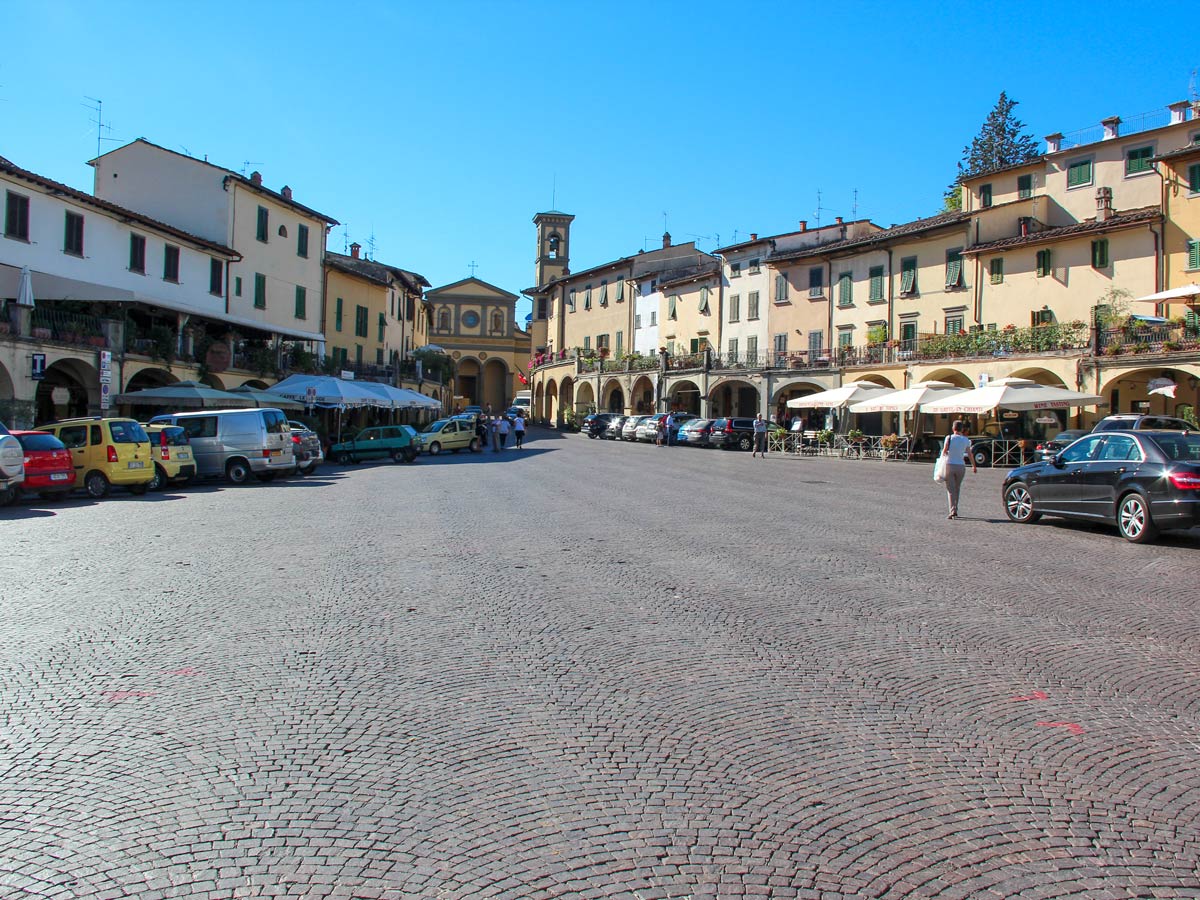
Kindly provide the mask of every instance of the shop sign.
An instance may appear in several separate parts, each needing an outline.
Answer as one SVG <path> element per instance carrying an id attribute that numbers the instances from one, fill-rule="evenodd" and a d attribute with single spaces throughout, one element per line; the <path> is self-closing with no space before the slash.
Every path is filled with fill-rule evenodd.
<path id="1" fill-rule="evenodd" d="M 1038 424 L 1058 424 L 1058 420 L 1056 417 L 1040 416 L 1033 421 Z"/>
<path id="2" fill-rule="evenodd" d="M 46 364 L 46 353 L 33 353 L 32 357 L 31 376 L 32 380 L 37 381 L 43 380 L 45 376 Z"/>

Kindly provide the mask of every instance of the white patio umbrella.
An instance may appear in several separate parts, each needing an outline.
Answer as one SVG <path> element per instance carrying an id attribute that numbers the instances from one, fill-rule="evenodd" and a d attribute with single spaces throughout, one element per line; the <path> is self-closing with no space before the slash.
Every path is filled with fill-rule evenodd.
<path id="1" fill-rule="evenodd" d="M 926 413 L 986 414 L 997 409 L 1018 410 L 1060 409 L 1082 406 L 1092 406 L 1104 402 L 1103 397 L 1040 384 L 1031 380 L 1011 377 L 994 380 L 984 387 L 966 391 L 921 405 L 920 410 Z"/>
<path id="2" fill-rule="evenodd" d="M 363 383 L 347 381 L 330 376 L 307 375 L 297 374 L 288 377 L 269 388 L 270 392 L 303 402 L 307 402 L 309 386 L 315 388 L 315 402 L 319 405 L 331 407 L 349 407 L 373 406 L 390 408 L 391 402 L 384 397 L 363 387 Z"/>
<path id="3" fill-rule="evenodd" d="M 36 306 L 32 288 L 32 278 L 30 270 L 28 266 L 23 266 L 20 273 L 16 301 L 17 305 L 32 307 Z"/>
<path id="4" fill-rule="evenodd" d="M 441 409 L 442 405 L 440 401 L 436 399 L 407 388 L 401 388 L 397 391 L 406 397 L 413 408 Z"/>
<path id="5" fill-rule="evenodd" d="M 1176 301 L 1188 303 L 1196 303 L 1200 298 L 1200 284 L 1190 284 L 1137 298 L 1133 301 L 1158 304 Z"/>
<path id="6" fill-rule="evenodd" d="M 850 413 L 909 412 L 917 410 L 922 404 L 952 396 L 967 390 L 949 383 L 938 381 L 929 381 L 915 384 L 906 389 L 854 403 L 849 408 Z"/>
<path id="7" fill-rule="evenodd" d="M 849 383 L 836 388 L 789 400 L 786 404 L 788 408 L 812 408 L 841 409 L 849 405 L 896 392 L 894 388 L 883 386 L 873 382 L 863 381 Z"/>

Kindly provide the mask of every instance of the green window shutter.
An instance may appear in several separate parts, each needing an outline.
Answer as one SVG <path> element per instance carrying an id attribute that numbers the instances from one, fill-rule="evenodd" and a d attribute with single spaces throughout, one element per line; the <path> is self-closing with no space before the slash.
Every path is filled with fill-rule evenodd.
<path id="1" fill-rule="evenodd" d="M 1091 160 L 1085 160 L 1070 165 L 1068 168 L 1068 187 L 1075 187 L 1090 184 L 1092 181 L 1092 164 Z"/>
<path id="2" fill-rule="evenodd" d="M 1045 277 L 1050 274 L 1052 257 L 1050 249 L 1045 249 L 1037 251 L 1036 262 L 1037 277 Z"/>
<path id="3" fill-rule="evenodd" d="M 624 302 L 625 285 L 624 278 L 616 283 L 616 291 L 615 302 Z"/>
<path id="4" fill-rule="evenodd" d="M 779 273 L 776 277 L 776 302 L 786 302 L 788 298 L 788 284 L 786 276 Z"/>
<path id="5" fill-rule="evenodd" d="M 622 355 L 623 345 L 623 331 L 617 330 L 615 338 L 615 352 L 618 357 Z"/>
<path id="6" fill-rule="evenodd" d="M 884 267 L 880 266 L 876 266 L 871 268 L 869 272 L 870 283 L 869 288 L 869 300 L 874 301 L 878 301 L 884 299 Z"/>
<path id="7" fill-rule="evenodd" d="M 1017 180 L 1018 194 L 1018 199 L 1025 199 L 1032 196 L 1032 187 L 1033 176 L 1029 174 L 1019 176 Z"/>
<path id="8" fill-rule="evenodd" d="M 962 261 L 960 249 L 952 249 L 947 251 L 946 258 L 946 288 L 960 287 L 962 283 Z"/>
<path id="9" fill-rule="evenodd" d="M 300 319 L 306 318 L 306 288 L 302 286 L 297 285 L 295 289 L 295 318 Z"/>
<path id="10" fill-rule="evenodd" d="M 1153 148 L 1149 146 L 1130 150 L 1126 155 L 1125 171 L 1127 175 L 1150 171 L 1151 167 L 1150 161 L 1153 154 Z"/>
<path id="11" fill-rule="evenodd" d="M 591 350 L 591 335 L 585 335 L 583 341 L 583 350 Z"/>
<path id="12" fill-rule="evenodd" d="M 740 315 L 740 295 L 736 294 L 730 295 L 729 310 L 729 319 L 730 323 L 739 321 Z"/>
<path id="13" fill-rule="evenodd" d="M 751 320 L 757 320 L 759 317 L 759 291 L 751 291 L 748 295 L 748 309 L 747 318 Z"/>
<path id="14" fill-rule="evenodd" d="M 598 302 L 601 307 L 606 307 L 608 304 L 608 299 L 607 295 L 608 289 L 608 283 L 603 281 L 599 289 L 599 298 Z"/>
<path id="15" fill-rule="evenodd" d="M 298 227 L 297 240 L 297 255 L 300 257 L 308 258 L 309 227 L 300 223 Z"/>
<path id="16" fill-rule="evenodd" d="M 823 269 L 819 267 L 814 267 L 809 269 L 809 288 L 810 296 L 816 296 L 823 293 Z"/>
<path id="17" fill-rule="evenodd" d="M 700 341 L 696 338 L 691 338 L 690 341 L 690 353 L 694 354 L 698 352 L 700 348 Z"/>
<path id="18" fill-rule="evenodd" d="M 1200 269 L 1200 240 L 1192 240 L 1188 242 L 1188 269 L 1193 270 Z"/>
<path id="19" fill-rule="evenodd" d="M 917 257 L 910 257 L 902 260 L 901 263 L 902 270 L 901 277 L 901 294 L 911 294 L 916 292 L 917 288 Z"/>
<path id="20" fill-rule="evenodd" d="M 991 260 L 989 264 L 990 279 L 992 284 L 998 284 L 1003 283 L 1004 277 L 1004 261 L 1002 257 L 998 257 Z"/>
<path id="21" fill-rule="evenodd" d="M 343 313 L 344 303 L 343 298 L 336 298 L 335 311 L 335 331 L 340 332 L 343 330 Z"/>
<path id="22" fill-rule="evenodd" d="M 1200 164 L 1191 164 L 1188 169 L 1188 177 L 1189 191 L 1192 193 L 1200 193 Z"/>
<path id="23" fill-rule="evenodd" d="M 260 273 L 255 273 L 254 301 L 254 307 L 262 309 L 266 307 L 266 276 Z"/>
<path id="24" fill-rule="evenodd" d="M 257 240 L 264 242 L 268 242 L 269 214 L 268 210 L 264 207 L 259 206 L 257 212 L 257 223 L 256 234 Z"/>
<path id="25" fill-rule="evenodd" d="M 585 294 L 584 307 L 585 311 L 592 309 L 592 289 L 590 285 L 585 288 Z"/>
<path id="26" fill-rule="evenodd" d="M 709 313 L 709 300 L 710 288 L 707 286 L 702 286 L 700 294 L 700 300 L 698 310 L 701 314 L 708 315 Z"/>
<path id="27" fill-rule="evenodd" d="M 1200 312 L 1189 308 L 1185 314 L 1185 327 L 1193 332 L 1200 330 Z"/>
<path id="28" fill-rule="evenodd" d="M 991 183 L 980 186 L 980 203 L 982 208 L 988 208 L 993 205 L 992 188 Z"/>
<path id="29" fill-rule="evenodd" d="M 1092 242 L 1091 247 L 1092 267 L 1098 269 L 1107 268 L 1109 264 L 1109 247 L 1107 239 L 1100 239 Z"/>
<path id="30" fill-rule="evenodd" d="M 385 338 L 386 320 L 386 315 L 381 311 L 378 316 L 378 341 L 383 342 Z"/>
<path id="31" fill-rule="evenodd" d="M 570 312 L 576 312 L 576 292 L 573 288 L 568 295 L 566 303 Z"/>
<path id="32" fill-rule="evenodd" d="M 847 306 L 852 304 L 853 300 L 853 289 L 852 274 L 848 272 L 844 272 L 839 275 L 839 306 Z"/>
<path id="33" fill-rule="evenodd" d="M 668 303 L 668 318 L 672 320 L 677 320 L 677 296 L 670 296 Z"/>

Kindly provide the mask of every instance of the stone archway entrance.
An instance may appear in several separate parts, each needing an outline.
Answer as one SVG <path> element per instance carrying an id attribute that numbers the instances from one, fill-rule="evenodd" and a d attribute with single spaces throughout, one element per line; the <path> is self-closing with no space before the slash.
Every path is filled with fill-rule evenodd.
<path id="1" fill-rule="evenodd" d="M 1200 405 L 1200 379 L 1193 371 L 1172 367 L 1146 367 L 1109 375 L 1098 393 L 1109 401 L 1108 413 L 1139 413 L 1171 416 L 1196 421 L 1196 413 Z M 1155 394 L 1149 392 L 1156 388 Z"/>
<path id="2" fill-rule="evenodd" d="M 471 357 L 465 357 L 457 362 L 455 377 L 455 395 L 465 399 L 468 405 L 484 405 L 481 396 L 481 370 L 479 362 Z"/>
<path id="3" fill-rule="evenodd" d="M 94 367 L 79 360 L 71 359 L 60 359 L 48 366 L 43 380 L 39 382 L 35 392 L 35 419 L 38 424 L 69 418 L 88 416 L 92 407 L 99 408 L 99 375 Z"/>
<path id="4" fill-rule="evenodd" d="M 668 402 L 671 409 L 696 415 L 700 414 L 701 391 L 696 383 L 690 380 L 683 380 L 673 384 L 669 393 Z"/>
<path id="5" fill-rule="evenodd" d="M 709 396 L 709 409 L 711 417 L 753 417 L 759 412 L 759 392 L 751 383 L 736 379 L 732 379 L 720 383 L 711 390 Z"/>
<path id="6" fill-rule="evenodd" d="M 581 382 L 576 392 L 576 401 L 577 411 L 585 414 L 595 411 L 596 407 L 593 385 L 589 382 Z"/>
<path id="7" fill-rule="evenodd" d="M 654 384 L 650 378 L 643 375 L 636 380 L 631 391 L 630 403 L 633 414 L 649 414 L 655 412 L 655 403 Z"/>
<path id="8" fill-rule="evenodd" d="M 546 384 L 545 399 L 545 421 L 551 425 L 558 425 L 560 417 L 560 407 L 558 393 L 558 387 L 556 381 L 551 381 Z"/>
<path id="9" fill-rule="evenodd" d="M 493 413 L 498 414 L 506 408 L 509 400 L 509 379 L 507 367 L 503 361 L 498 359 L 488 359 L 483 367 L 481 401 L 483 405 L 490 404 Z"/>
<path id="10" fill-rule="evenodd" d="M 619 382 L 614 379 L 610 379 L 604 386 L 602 390 L 602 395 L 604 399 L 603 407 L 606 411 L 614 413 L 623 413 L 625 410 L 625 404 L 624 393 Z"/>

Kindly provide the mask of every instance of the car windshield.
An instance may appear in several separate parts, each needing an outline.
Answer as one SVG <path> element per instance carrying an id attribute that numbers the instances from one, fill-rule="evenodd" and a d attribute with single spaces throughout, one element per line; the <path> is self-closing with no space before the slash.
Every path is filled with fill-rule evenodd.
<path id="1" fill-rule="evenodd" d="M 176 426 L 166 428 L 162 428 L 161 433 L 162 437 L 159 442 L 165 441 L 167 446 L 185 446 L 189 444 L 186 432 L 182 427 Z"/>
<path id="2" fill-rule="evenodd" d="M 110 423 L 111 438 L 114 443 L 145 443 L 149 441 L 148 435 L 137 422 L 127 422 L 115 421 Z"/>
<path id="3" fill-rule="evenodd" d="M 448 424 L 449 420 L 438 420 L 429 424 L 423 431 L 423 433 L 435 433 L 439 432 Z"/>
<path id="4" fill-rule="evenodd" d="M 23 448 L 28 451 L 41 451 L 62 450 L 66 447 L 57 437 L 47 433 L 17 435 L 17 439 Z"/>
<path id="5" fill-rule="evenodd" d="M 1200 462 L 1200 434 L 1182 433 L 1178 434 L 1152 434 L 1147 437 L 1160 449 L 1169 460 L 1175 460 L 1191 462 Z"/>

